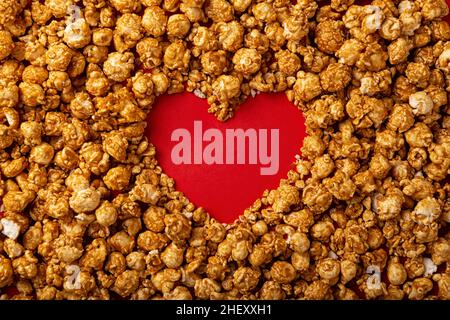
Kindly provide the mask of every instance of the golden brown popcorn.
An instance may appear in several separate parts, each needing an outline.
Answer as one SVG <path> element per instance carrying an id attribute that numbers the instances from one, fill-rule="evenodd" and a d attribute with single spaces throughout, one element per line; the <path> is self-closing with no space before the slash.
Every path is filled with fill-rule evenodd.
<path id="1" fill-rule="evenodd" d="M 191 54 L 189 49 L 187 49 L 185 42 L 181 40 L 177 40 L 169 45 L 165 50 L 163 60 L 166 67 L 172 70 L 176 69 L 179 70 L 184 70 L 188 67 L 190 60 Z"/>
<path id="2" fill-rule="evenodd" d="M 327 210 L 330 206 L 332 202 L 333 197 L 325 187 L 321 185 L 319 186 L 311 185 L 304 188 L 303 193 L 303 202 L 307 205 L 309 209 L 316 213 L 321 213 Z"/>
<path id="3" fill-rule="evenodd" d="M 89 25 L 84 18 L 81 17 L 69 16 L 66 23 L 66 26 L 64 30 L 64 35 L 63 40 L 70 48 L 75 49 L 79 49 L 84 47 L 90 43 L 92 34 Z"/>
<path id="4" fill-rule="evenodd" d="M 20 95 L 21 101 L 25 106 L 32 107 L 36 107 L 45 103 L 45 94 L 44 90 L 41 85 L 37 84 L 29 83 L 25 82 L 21 82 L 19 85 Z"/>
<path id="5" fill-rule="evenodd" d="M 126 153 L 128 146 L 128 142 L 126 138 L 121 131 L 114 131 L 105 135 L 103 143 L 103 148 L 105 152 L 106 152 L 115 159 L 119 161 L 125 161 L 126 157 Z"/>
<path id="6" fill-rule="evenodd" d="M 429 0 L 424 0 L 422 3 L 421 12 L 423 16 L 426 20 L 431 20 L 444 17 L 444 16 L 448 15 L 449 11 L 449 10 L 448 6 L 444 0 L 435 0 L 437 1 Z"/>
<path id="7" fill-rule="evenodd" d="M 240 267 L 234 272 L 233 277 L 233 281 L 234 287 L 240 291 L 242 293 L 249 291 L 255 288 L 257 285 L 259 281 L 260 273 L 258 270 L 247 267 Z"/>
<path id="8" fill-rule="evenodd" d="M 62 127 L 62 136 L 67 147 L 69 147 L 75 150 L 79 149 L 89 138 L 90 134 L 90 128 L 87 124 L 82 122 L 75 118 L 74 117 L 70 123 L 64 123 Z"/>
<path id="9" fill-rule="evenodd" d="M 200 59 L 203 70 L 204 73 L 212 75 L 219 75 L 223 73 L 228 64 L 226 52 L 222 50 L 216 51 L 209 51 L 201 55 Z"/>
<path id="10" fill-rule="evenodd" d="M 390 91 L 390 87 L 392 83 L 392 72 L 389 70 L 382 70 L 382 71 L 375 73 L 366 72 L 360 80 L 360 92 L 365 95 L 371 96 L 375 96 L 383 93 L 387 95 Z"/>
<path id="11" fill-rule="evenodd" d="M 167 24 L 167 35 L 175 37 L 182 38 L 187 35 L 190 29 L 191 25 L 189 20 L 186 15 L 182 14 L 174 14 L 169 17 Z"/>
<path id="12" fill-rule="evenodd" d="M 412 128 L 405 133 L 406 142 L 412 147 L 429 147 L 432 142 L 433 138 L 433 134 L 429 127 L 424 123 L 420 122 L 415 124 Z"/>
<path id="13" fill-rule="evenodd" d="M 122 13 L 126 13 L 133 12 L 137 11 L 141 6 L 141 5 L 140 1 L 134 0 L 111 0 L 111 5 L 118 11 Z"/>
<path id="14" fill-rule="evenodd" d="M 284 30 L 283 34 L 285 38 L 289 41 L 299 41 L 307 35 L 309 31 L 308 21 L 306 16 L 303 11 L 300 10 L 286 17 L 282 24 Z"/>
<path id="15" fill-rule="evenodd" d="M 124 231 L 119 231 L 112 236 L 108 239 L 108 243 L 116 250 L 123 254 L 129 254 L 133 249 L 135 245 L 135 240 Z M 138 237 L 138 241 L 139 243 L 139 239 Z"/>
<path id="16" fill-rule="evenodd" d="M 55 44 L 50 45 L 50 46 L 45 54 L 45 62 L 47 63 L 47 67 L 49 71 L 65 71 L 69 65 L 73 56 L 73 52 L 63 43 Z"/>
<path id="17" fill-rule="evenodd" d="M 374 177 L 378 179 L 383 180 L 388 174 L 392 167 L 392 165 L 388 159 L 383 155 L 378 153 L 376 153 L 372 158 L 370 162 L 369 169 L 373 176 Z"/>
<path id="18" fill-rule="evenodd" d="M 276 13 L 273 7 L 270 3 L 265 2 L 261 2 L 256 4 L 251 7 L 251 12 L 257 20 L 264 21 L 262 22 L 268 23 L 276 21 L 277 18 Z"/>
<path id="19" fill-rule="evenodd" d="M 243 26 L 236 21 L 232 21 L 227 23 L 222 22 L 218 23 L 214 26 L 214 30 L 218 33 L 218 41 L 220 45 L 224 50 L 234 52 L 241 48 L 243 43 L 244 35 L 244 30 Z"/>
<path id="20" fill-rule="evenodd" d="M 439 56 L 436 62 L 436 67 L 440 70 L 447 73 L 447 74 L 450 73 L 450 45 L 447 44 L 442 52 Z"/>
<path id="21" fill-rule="evenodd" d="M 436 265 L 440 265 L 445 262 L 448 262 L 449 260 L 450 245 L 449 241 L 443 238 L 439 238 L 438 240 L 434 242 L 431 246 L 431 256 L 432 260 Z"/>
<path id="22" fill-rule="evenodd" d="M 152 204 L 154 205 L 157 203 L 161 196 L 161 192 L 158 190 L 156 186 L 149 184 L 145 183 L 147 184 L 139 184 L 134 187 L 130 192 L 130 198 L 133 202 L 137 200 L 148 204 Z"/>
<path id="23" fill-rule="evenodd" d="M 19 90 L 18 86 L 13 83 L 10 82 L 4 85 L 0 83 L 0 106 L 3 107 L 7 108 L 11 108 L 18 104 L 19 100 Z"/>
<path id="24" fill-rule="evenodd" d="M 232 20 L 234 16 L 233 15 L 234 12 L 233 7 L 230 3 L 225 0 L 212 0 L 210 1 L 209 1 L 205 8 L 205 12 L 207 16 L 217 23 L 218 22 L 228 22 Z"/>
<path id="25" fill-rule="evenodd" d="M 6 211 L 15 212 L 22 212 L 35 198 L 35 193 L 29 190 L 21 191 L 12 191 L 12 190 L 7 192 L 4 196 L 2 200 Z"/>
<path id="26" fill-rule="evenodd" d="M 256 73 L 260 69 L 262 57 L 261 56 L 256 49 L 241 48 L 233 55 L 232 61 L 234 65 L 234 69 L 244 75 L 250 75 Z"/>
<path id="27" fill-rule="evenodd" d="M 317 74 L 301 71 L 297 72 L 297 79 L 293 87 L 295 99 L 299 101 L 309 101 L 318 96 L 322 93 L 322 90 L 320 78 Z"/>
<path id="28" fill-rule="evenodd" d="M 201 0 L 182 0 L 180 6 L 180 11 L 183 12 L 192 23 L 197 22 L 204 21 L 205 19 L 205 13 L 202 7 L 205 1 Z"/>
<path id="29" fill-rule="evenodd" d="M 430 72 L 428 67 L 425 64 L 421 63 L 409 63 L 408 65 L 405 73 L 407 77 L 410 82 L 411 83 L 421 88 L 425 88 L 427 85 L 430 76 Z"/>
<path id="30" fill-rule="evenodd" d="M 199 298 L 200 299 L 209 299 L 213 293 L 217 293 L 221 291 L 221 285 L 215 281 L 211 279 L 207 278 L 202 278 L 204 279 L 199 279 L 195 281 L 195 285 L 194 288 L 195 292 L 195 296 Z"/>
<path id="31" fill-rule="evenodd" d="M 407 282 L 404 287 L 404 290 L 407 295 L 408 293 L 408 299 L 415 300 L 420 300 L 432 289 L 433 285 L 432 281 L 430 279 L 426 278 L 418 278 L 411 282 Z"/>
<path id="32" fill-rule="evenodd" d="M 79 190 L 75 192 L 70 199 L 69 203 L 71 208 L 77 213 L 82 213 L 91 212 L 95 210 L 99 206 L 101 198 L 100 194 L 97 190 L 87 189 L 82 189 L 84 190 Z"/>
<path id="33" fill-rule="evenodd" d="M 291 76 L 297 73 L 301 66 L 301 61 L 298 56 L 287 50 L 281 50 L 277 52 L 276 51 L 275 58 L 276 58 L 279 70 L 288 76 Z"/>
<path id="34" fill-rule="evenodd" d="M 323 180 L 323 182 L 328 191 L 338 200 L 350 200 L 356 191 L 356 186 L 353 182 L 348 176 L 348 175 L 343 172 L 339 170 L 335 174 L 332 178 L 328 178 Z"/>
<path id="35" fill-rule="evenodd" d="M 175 244 L 172 242 L 173 243 L 169 244 L 161 254 L 161 259 L 168 268 L 172 268 L 175 269 L 181 266 L 183 262 L 184 256 L 183 257 L 184 249 L 185 248 L 180 248 Z"/>
<path id="36" fill-rule="evenodd" d="M 402 26 L 401 22 L 398 18 L 391 16 L 387 16 L 384 20 L 379 31 L 380 36 L 385 39 L 391 41 L 395 40 L 401 36 L 402 30 Z"/>
<path id="37" fill-rule="evenodd" d="M 36 276 L 37 272 L 37 266 L 38 260 L 31 252 L 27 250 L 24 255 L 20 257 L 13 260 L 12 263 L 15 272 L 21 277 L 25 279 L 32 279 Z"/>
<path id="38" fill-rule="evenodd" d="M 341 280 L 344 284 L 354 279 L 358 271 L 358 269 L 357 264 L 350 260 L 343 260 L 340 262 Z"/>
<path id="39" fill-rule="evenodd" d="M 400 214 L 402 206 L 405 200 L 403 194 L 399 189 L 395 188 L 389 188 L 385 195 L 378 194 L 373 197 L 372 204 L 372 210 L 378 215 L 379 219 L 384 220 L 388 220 L 394 218 Z"/>
<path id="40" fill-rule="evenodd" d="M 126 297 L 133 293 L 138 288 L 139 284 L 139 275 L 138 271 L 134 270 L 125 270 L 124 272 L 119 275 L 116 279 L 113 288 L 112 286 L 112 290 L 118 294 L 123 297 Z"/>
<path id="41" fill-rule="evenodd" d="M 413 94 L 409 97 L 409 105 L 411 106 L 412 110 L 415 115 L 422 115 L 427 114 L 431 112 L 433 108 L 433 101 L 429 95 L 425 92 L 424 91 L 420 91 Z"/>
<path id="42" fill-rule="evenodd" d="M 8 31 L 0 31 L 0 60 L 4 59 L 10 55 L 14 48 L 14 43 L 10 32 Z"/>
<path id="43" fill-rule="evenodd" d="M 270 272 L 270 274 L 273 280 L 277 282 L 282 284 L 286 284 L 291 282 L 295 279 L 296 275 L 296 272 L 294 268 L 290 263 L 283 261 L 276 261 L 272 266 Z"/>
<path id="44" fill-rule="evenodd" d="M 88 77 L 86 83 L 86 91 L 92 95 L 97 96 L 102 96 L 106 94 L 109 88 L 110 84 L 108 79 L 103 72 L 99 69 L 97 70 L 93 70 L 90 72 L 88 72 Z"/>
<path id="45" fill-rule="evenodd" d="M 165 230 L 165 234 L 173 241 L 181 241 L 189 238 L 191 233 L 191 222 L 183 215 L 176 213 L 172 213 L 174 214 L 169 214 L 164 217 Z"/>
<path id="46" fill-rule="evenodd" d="M 30 154 L 30 161 L 42 165 L 49 165 L 51 162 L 53 158 L 54 154 L 54 149 L 50 144 L 46 143 L 42 143 L 40 144 L 35 146 L 31 149 Z"/>
<path id="47" fill-rule="evenodd" d="M 113 30 L 112 30 L 108 28 L 97 28 L 92 31 L 92 42 L 94 45 L 107 47 L 108 46 L 112 43 L 113 37 Z"/>
<path id="48" fill-rule="evenodd" d="M 162 61 L 163 52 L 162 48 L 157 40 L 153 38 L 145 38 L 139 42 L 136 46 L 136 50 L 139 56 L 140 61 L 142 62 L 145 68 L 151 68 L 156 67 L 160 65 Z"/>
<path id="49" fill-rule="evenodd" d="M 311 283 L 306 289 L 304 294 L 304 298 L 307 300 L 322 300 L 331 299 L 332 295 L 328 281 L 322 280 L 316 280 Z"/>
<path id="50" fill-rule="evenodd" d="M 396 104 L 392 109 L 387 125 L 388 129 L 396 131 L 397 130 L 400 132 L 404 132 L 408 130 L 413 126 L 414 122 L 414 117 L 413 112 L 411 108 L 408 104 Z"/>
<path id="51" fill-rule="evenodd" d="M 212 84 L 212 88 L 213 92 L 217 97 L 220 101 L 224 102 L 232 99 L 239 95 L 241 82 L 239 78 L 231 75 L 220 75 Z"/>
<path id="52" fill-rule="evenodd" d="M 317 271 L 321 278 L 330 281 L 330 283 L 337 282 L 340 272 L 340 265 L 339 261 L 336 260 L 331 258 L 320 259 L 316 267 Z"/>
<path id="53" fill-rule="evenodd" d="M 347 65 L 339 63 L 330 63 L 324 71 L 320 73 L 320 82 L 322 87 L 325 91 L 332 92 L 336 92 L 343 89 L 350 83 L 351 79 L 351 69 Z"/>
<path id="54" fill-rule="evenodd" d="M 284 44 L 285 44 L 286 40 L 285 36 L 284 35 L 284 30 L 278 22 L 273 22 L 275 23 L 268 23 L 264 29 L 265 34 L 267 37 L 270 43 L 270 47 L 271 47 L 275 50 L 279 51 Z"/>
<path id="55" fill-rule="evenodd" d="M 347 65 L 352 66 L 356 64 L 356 63 L 359 59 L 362 52 L 364 51 L 365 45 L 359 41 L 355 39 L 349 39 L 344 41 L 336 52 L 336 56 L 339 58 L 339 62 Z"/>
<path id="56" fill-rule="evenodd" d="M 318 24 L 315 30 L 315 41 L 319 49 L 325 53 L 332 54 L 339 50 L 343 44 L 345 39 L 343 28 L 343 23 L 339 21 L 329 20 L 325 20 Z"/>
<path id="57" fill-rule="evenodd" d="M 118 166 L 110 169 L 107 173 L 103 178 L 103 180 L 106 186 L 110 189 L 119 191 L 124 189 L 128 187 L 130 178 L 131 178 L 131 171 L 128 167 L 122 166 Z"/>
<path id="58" fill-rule="evenodd" d="M 407 39 L 408 38 L 401 37 L 389 44 L 388 48 L 389 62 L 394 65 L 405 62 L 407 59 L 411 49 L 413 48 L 413 44 L 412 44 L 411 40 Z"/>
<path id="59" fill-rule="evenodd" d="M 0 256 L 0 287 L 2 288 L 7 286 L 11 284 L 13 280 L 14 272 L 11 264 L 11 260 L 8 259 L 3 256 Z"/>
<path id="60" fill-rule="evenodd" d="M 106 76 L 111 80 L 119 82 L 125 81 L 130 75 L 134 68 L 134 57 L 133 53 L 129 52 L 122 53 L 118 52 L 114 52 L 109 54 L 107 59 L 104 64 L 103 69 Z"/>
<path id="61" fill-rule="evenodd" d="M 391 43 L 388 48 L 388 52 L 386 52 L 385 48 L 375 41 L 366 45 L 365 49 L 359 56 L 359 58 L 355 65 L 360 69 L 366 71 L 378 72 L 386 68 L 386 64 L 387 60 L 390 56 L 389 51 L 390 46 L 396 42 Z M 395 62 L 389 61 L 393 64 Z"/>
<path id="62" fill-rule="evenodd" d="M 109 155 L 103 151 L 102 145 L 89 142 L 82 145 L 80 151 L 80 155 L 81 157 L 87 165 L 89 170 L 94 174 L 98 175 L 107 171 L 109 167 Z"/>
<path id="63" fill-rule="evenodd" d="M 385 15 L 383 11 L 380 7 L 376 6 L 374 2 L 372 5 L 366 6 L 364 7 L 365 11 L 365 15 L 362 20 L 361 23 L 361 30 L 363 34 L 368 35 L 377 32 L 381 28 Z"/>
<path id="64" fill-rule="evenodd" d="M 300 201 L 300 197 L 299 192 L 296 187 L 287 184 L 279 186 L 276 190 L 271 191 L 268 197 L 268 201 L 272 206 L 275 212 L 278 213 L 288 212 L 291 207 L 297 205 Z"/>

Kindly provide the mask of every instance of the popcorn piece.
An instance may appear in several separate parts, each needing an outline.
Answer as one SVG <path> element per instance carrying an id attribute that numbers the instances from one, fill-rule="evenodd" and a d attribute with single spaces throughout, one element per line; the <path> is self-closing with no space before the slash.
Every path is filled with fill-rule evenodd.
<path id="1" fill-rule="evenodd" d="M 384 19 L 384 15 L 382 10 L 379 7 L 375 6 L 367 6 L 366 8 L 366 12 L 370 12 L 371 13 L 363 18 L 362 23 L 362 31 L 366 34 L 374 33 L 375 32 L 380 29 Z"/>
<path id="2" fill-rule="evenodd" d="M 413 218 L 417 223 L 429 225 L 433 222 L 438 219 L 442 212 L 441 207 L 436 199 L 428 197 L 427 198 L 420 200 L 417 204 L 413 212 Z"/>
<path id="3" fill-rule="evenodd" d="M 9 259 L 2 256 L 0 256 L 0 288 L 2 288 L 6 287 L 12 283 L 13 282 L 14 272 L 12 267 L 11 262 Z"/>
<path id="4" fill-rule="evenodd" d="M 241 48 L 244 37 L 244 30 L 243 26 L 236 21 L 232 21 L 228 23 L 218 23 L 217 26 L 218 37 L 218 41 L 220 45 L 224 50 L 234 52 Z M 207 37 L 201 37 L 205 40 L 201 41 L 198 38 L 197 42 L 204 43 L 207 41 Z"/>
<path id="5" fill-rule="evenodd" d="M 326 91 L 331 92 L 335 92 L 343 89 L 349 84 L 351 80 L 351 76 L 350 69 L 347 65 L 339 63 L 333 63 L 329 64 L 325 71 L 321 72 L 320 77 L 320 81 L 322 88 Z"/>
<path id="6" fill-rule="evenodd" d="M 379 290 L 381 287 L 381 272 L 379 266 L 375 265 L 371 265 L 367 267 L 366 272 L 366 273 L 370 275 L 367 280 L 366 284 L 368 289 L 371 290 Z"/>
<path id="7" fill-rule="evenodd" d="M 280 213 L 284 212 L 288 212 L 291 206 L 298 204 L 300 200 L 298 190 L 294 186 L 286 185 L 281 185 L 277 190 L 273 191 L 273 195 L 269 201 L 273 204 L 273 208 L 275 212 Z"/>
<path id="8" fill-rule="evenodd" d="M 2 60 L 9 56 L 12 52 L 14 48 L 14 43 L 12 38 L 10 32 L 6 31 L 0 31 L 0 60 Z"/>
<path id="9" fill-rule="evenodd" d="M 15 240 L 18 238 L 20 231 L 20 227 L 17 223 L 12 220 L 5 218 L 0 219 L 0 223 L 3 227 L 1 233 L 10 239 Z"/>
<path id="10" fill-rule="evenodd" d="M 239 94 L 240 86 L 240 81 L 237 77 L 229 75 L 222 75 L 213 82 L 212 87 L 214 93 L 220 101 L 226 101 L 231 99 L 235 97 Z"/>
<path id="11" fill-rule="evenodd" d="M 402 31 L 402 25 L 399 19 L 394 17 L 389 17 L 388 15 L 383 22 L 379 31 L 380 36 L 385 39 L 391 41 L 398 39 L 401 35 Z"/>
<path id="12" fill-rule="evenodd" d="M 342 22 L 333 20 L 326 20 L 319 23 L 316 28 L 315 33 L 315 41 L 317 44 L 319 49 L 325 53 L 332 54 L 339 50 L 344 42 L 345 38 L 343 30 L 343 26 Z"/>
<path id="13" fill-rule="evenodd" d="M 261 55 L 254 49 L 240 48 L 234 55 L 232 60 L 234 65 L 235 70 L 244 74 L 245 75 L 249 75 L 255 73 L 260 69 L 261 61 Z"/>
<path id="14" fill-rule="evenodd" d="M 181 38 L 183 37 L 188 33 L 191 26 L 190 22 L 186 15 L 182 14 L 176 14 L 170 16 L 167 23 L 167 35 Z"/>
<path id="15" fill-rule="evenodd" d="M 82 189 L 84 190 L 79 190 L 74 193 L 69 202 L 70 206 L 75 212 L 80 213 L 91 212 L 95 210 L 100 204 L 101 196 L 99 192 L 95 190 L 89 189 Z"/>
<path id="16" fill-rule="evenodd" d="M 445 1 L 446 0 L 424 0 L 421 12 L 425 19 L 430 20 L 432 20 L 437 18 L 441 18 L 449 14 L 449 8 Z"/>
<path id="17" fill-rule="evenodd" d="M 426 277 L 434 274 L 437 270 L 437 266 L 434 264 L 432 259 L 428 258 L 424 258 L 423 260 L 425 268 L 424 276 Z"/>
<path id="18" fill-rule="evenodd" d="M 119 82 L 125 81 L 126 79 L 130 77 L 131 72 L 134 68 L 134 55 L 130 52 L 122 53 L 118 52 L 114 52 L 109 54 L 107 60 L 105 61 L 103 70 L 104 70 L 106 76 L 111 80 Z"/>
<path id="19" fill-rule="evenodd" d="M 406 270 L 403 265 L 399 262 L 395 260 L 389 262 L 387 270 L 387 276 L 390 282 L 394 285 L 402 285 L 407 279 L 407 274 Z"/>
<path id="20" fill-rule="evenodd" d="M 191 55 L 189 50 L 186 47 L 185 43 L 181 40 L 177 40 L 169 45 L 165 50 L 163 60 L 166 67 L 172 70 L 176 69 L 180 70 L 184 70 L 188 67 Z"/>
<path id="21" fill-rule="evenodd" d="M 64 42 L 70 47 L 74 49 L 79 49 L 84 47 L 90 43 L 91 39 L 91 31 L 89 25 L 84 18 L 81 17 L 80 8 L 74 5 L 75 9 L 73 14 L 68 16 L 67 24 L 64 30 Z M 71 8 L 69 6 L 69 11 Z"/>
<path id="22" fill-rule="evenodd" d="M 440 55 L 436 63 L 437 68 L 447 73 L 447 74 L 450 73 L 450 48 L 446 48 Z"/>
<path id="23" fill-rule="evenodd" d="M 227 22 L 232 20 L 233 18 L 233 7 L 231 4 L 224 0 L 211 0 L 205 8 L 205 12 L 207 16 L 213 20 L 215 22 Z"/>
<path id="24" fill-rule="evenodd" d="M 309 101 L 316 97 L 322 93 L 321 81 L 319 76 L 313 73 L 308 73 L 301 71 L 297 75 L 297 79 L 294 85 L 294 93 L 296 100 L 301 101 Z"/>

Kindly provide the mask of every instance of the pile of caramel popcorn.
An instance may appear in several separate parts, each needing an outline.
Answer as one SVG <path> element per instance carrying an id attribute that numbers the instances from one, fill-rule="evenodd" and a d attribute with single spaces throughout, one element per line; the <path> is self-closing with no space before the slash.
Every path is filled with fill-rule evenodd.
<path id="1" fill-rule="evenodd" d="M 0 293 L 2 299 L 450 299 L 450 188 L 448 176 L 450 164 L 450 25 L 442 19 L 450 12 L 444 0 L 374 0 L 368 5 L 356 5 L 353 0 L 333 0 L 327 3 L 311 0 L 1 0 L 0 9 Z M 267 191 L 232 225 L 223 225 L 176 190 L 174 180 L 163 173 L 156 160 L 156 150 L 145 135 L 147 113 L 158 96 L 187 90 L 208 101 L 210 111 L 222 122 L 232 117 L 239 104 L 259 92 L 283 92 L 305 114 L 308 134 L 301 150 L 302 156 L 276 190 Z"/>

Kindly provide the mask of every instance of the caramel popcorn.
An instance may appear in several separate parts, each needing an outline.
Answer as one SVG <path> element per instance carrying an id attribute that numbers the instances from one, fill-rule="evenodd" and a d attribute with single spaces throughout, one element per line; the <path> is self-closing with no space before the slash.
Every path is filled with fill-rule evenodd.
<path id="1" fill-rule="evenodd" d="M 449 299 L 448 265 L 450 261 L 448 179 L 450 153 L 448 103 L 450 60 L 450 27 L 442 18 L 450 12 L 444 0 L 397 1 L 375 0 L 368 5 L 360 5 L 353 0 L 333 0 L 327 5 L 315 0 L 284 1 L 214 0 L 143 0 L 77 1 L 69 0 L 21 1 L 3 0 L 0 6 L 0 299 L 10 299 L 274 299 Z M 221 121 L 230 119 L 243 101 L 259 92 L 283 92 L 304 113 L 308 133 L 297 161 L 275 190 L 267 190 L 235 223 L 224 226 L 176 190 L 176 181 L 164 174 L 155 157 L 157 150 L 145 136 L 146 116 L 158 96 L 186 90 L 208 101 L 209 111 Z M 8 297 L 7 288 L 16 287 L 18 295 Z"/>

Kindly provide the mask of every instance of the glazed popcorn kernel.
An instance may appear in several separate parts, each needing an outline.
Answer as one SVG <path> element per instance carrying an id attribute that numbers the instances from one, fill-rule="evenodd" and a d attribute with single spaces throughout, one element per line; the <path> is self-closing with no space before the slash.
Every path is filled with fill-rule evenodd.
<path id="1" fill-rule="evenodd" d="M 174 14 L 176 15 L 172 15 L 168 18 L 167 27 L 167 35 L 177 37 L 181 38 L 185 36 L 189 31 L 191 26 L 191 24 L 187 16 L 183 14 Z"/>
<path id="2" fill-rule="evenodd" d="M 339 50 L 343 43 L 344 43 L 345 37 L 343 30 L 343 24 L 341 21 L 331 20 L 325 20 L 318 24 L 315 30 L 315 41 L 319 49 L 325 53 L 332 54 Z"/>
<path id="3" fill-rule="evenodd" d="M 133 53 L 129 52 L 123 53 L 118 52 L 114 52 L 109 54 L 107 59 L 104 64 L 103 70 L 106 76 L 111 80 L 119 82 L 124 81 L 131 76 L 131 72 L 134 68 L 134 57 Z"/>
<path id="4" fill-rule="evenodd" d="M 323 90 L 321 84 L 320 78 L 317 74 L 311 73 L 306 73 L 300 70 L 297 75 L 297 79 L 293 87 L 294 91 L 294 97 L 300 101 L 309 101 L 321 94 Z"/>
<path id="5" fill-rule="evenodd" d="M 255 49 L 241 48 L 234 54 L 232 61 L 234 65 L 234 69 L 239 72 L 243 73 L 244 75 L 248 75 L 252 74 L 256 72 L 260 69 L 261 61 L 261 56 Z"/>

